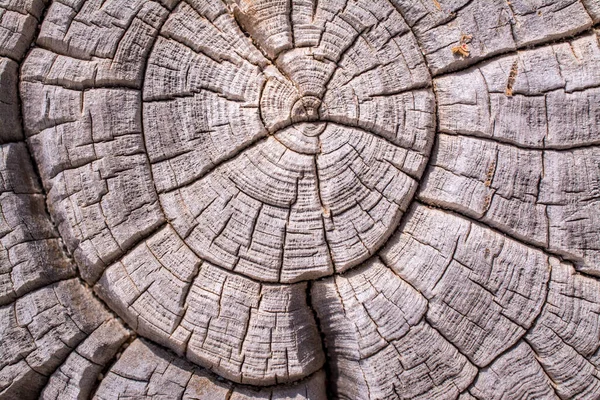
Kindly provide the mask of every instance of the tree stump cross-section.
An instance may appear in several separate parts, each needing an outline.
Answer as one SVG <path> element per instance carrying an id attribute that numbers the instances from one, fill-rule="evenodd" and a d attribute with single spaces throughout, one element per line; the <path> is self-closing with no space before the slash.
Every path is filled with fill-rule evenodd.
<path id="1" fill-rule="evenodd" d="M 0 0 L 0 399 L 546 399 L 600 399 L 600 1 L 589 0 Z"/>

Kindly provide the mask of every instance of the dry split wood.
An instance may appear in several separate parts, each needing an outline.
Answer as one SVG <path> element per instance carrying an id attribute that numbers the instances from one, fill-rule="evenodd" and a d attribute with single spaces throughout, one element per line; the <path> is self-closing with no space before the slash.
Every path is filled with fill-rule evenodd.
<path id="1" fill-rule="evenodd" d="M 298 399 L 597 399 L 600 393 L 600 2 L 589 0 L 0 0 L 0 399 Z"/>

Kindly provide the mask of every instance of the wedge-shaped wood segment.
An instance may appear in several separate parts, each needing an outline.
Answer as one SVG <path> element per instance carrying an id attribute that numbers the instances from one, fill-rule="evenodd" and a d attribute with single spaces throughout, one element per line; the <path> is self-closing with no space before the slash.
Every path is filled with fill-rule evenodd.
<path id="1" fill-rule="evenodd" d="M 410 211 L 403 227 L 382 252 L 382 258 L 395 272 L 422 293 L 429 301 L 427 320 L 477 366 L 484 367 L 521 338 L 532 325 L 544 305 L 550 272 L 548 257 L 540 251 L 523 245 L 482 226 L 452 214 L 416 204 Z"/>
<path id="2" fill-rule="evenodd" d="M 35 36 L 36 30 L 41 17 L 46 6 L 47 0 L 4 0 L 0 5 L 0 57 L 6 57 L 15 61 L 19 61 L 25 54 Z M 6 94 L 12 94 L 9 92 L 2 92 Z"/>
<path id="3" fill-rule="evenodd" d="M 160 2 L 139 0 L 115 0 L 99 3 L 92 3 L 80 0 L 66 2 L 54 1 L 48 8 L 44 23 L 40 29 L 37 44 L 54 52 L 58 62 L 53 67 L 58 75 L 76 81 L 84 79 L 95 85 L 118 85 L 138 87 L 141 81 L 148 52 L 152 46 L 158 28 L 163 24 L 168 12 L 165 6 L 170 7 L 171 0 L 164 0 Z"/>
<path id="4" fill-rule="evenodd" d="M 239 22 L 242 28 L 248 32 L 253 39 L 257 42 L 270 58 L 275 58 L 282 50 L 290 49 L 293 45 L 293 39 L 289 22 L 290 8 L 290 0 L 270 0 L 254 1 L 244 0 L 230 1 L 226 1 L 231 4 L 234 15 Z"/>
<path id="5" fill-rule="evenodd" d="M 169 17 L 165 24 L 149 58 L 143 91 L 144 101 L 144 124 L 146 145 L 151 163 L 156 187 L 160 191 L 171 190 L 182 185 L 189 183 L 207 173 L 217 163 L 227 159 L 266 134 L 258 107 L 265 78 L 259 67 L 268 63 L 238 28 L 230 15 L 221 10 L 216 18 L 211 12 L 198 13 L 183 1 Z"/>
<path id="6" fill-rule="evenodd" d="M 472 137 L 467 133 L 456 136 L 441 134 L 432 155 L 430 167 L 418 197 L 427 203 L 452 209 L 482 221 L 524 241 L 542 247 L 553 253 L 559 254 L 574 262 L 579 270 L 600 276 L 600 251 L 597 245 L 600 241 L 600 197 L 598 190 L 600 147 L 593 145 L 599 140 L 597 100 L 588 99 L 579 104 L 577 110 L 570 109 L 568 103 L 560 102 L 556 111 L 538 110 L 534 119 L 542 124 L 538 129 L 529 123 L 532 106 L 524 104 L 530 97 L 508 99 L 503 93 L 497 95 L 530 114 L 514 118 L 508 115 L 497 115 L 493 126 L 515 124 L 513 133 L 519 132 L 522 138 L 530 138 L 540 133 L 539 139 L 549 146 L 548 125 L 544 122 L 546 113 L 560 119 L 560 112 L 564 113 L 565 125 L 550 131 L 563 134 L 574 127 L 570 123 L 584 124 L 589 133 L 583 146 L 571 149 L 536 150 L 522 147 L 526 145 L 536 147 L 530 143 L 505 144 L 486 139 Z M 537 98 L 541 107 L 560 90 Z M 563 143 L 575 143 L 574 137 Z M 560 94 L 561 99 L 569 94 Z M 576 128 L 573 132 L 584 132 Z M 579 96 L 582 92 L 572 93 Z"/>
<path id="7" fill-rule="evenodd" d="M 308 376 L 323 365 L 324 358 L 314 318 L 307 304 L 305 283 L 292 285 L 261 284 L 222 269 L 207 262 L 201 263 L 171 228 L 164 228 L 142 243 L 120 261 L 107 269 L 95 288 L 113 309 L 139 333 L 172 349 L 177 353 L 236 382 L 265 385 L 294 381 Z"/>
<path id="8" fill-rule="evenodd" d="M 146 341 L 137 339 L 124 352 L 120 359 L 112 366 L 95 394 L 94 399 L 101 400 L 147 397 L 159 398 L 164 397 L 168 398 L 230 400 L 268 399 L 277 400 L 292 399 L 321 400 L 326 399 L 325 380 L 325 374 L 322 370 L 315 373 L 306 379 L 292 386 L 281 386 L 258 389 L 230 384 L 204 370 L 180 359 L 176 356 Z"/>
<path id="9" fill-rule="evenodd" d="M 419 399 L 435 398 L 444 399 L 454 398 L 472 382 L 477 370 L 458 350 L 424 320 L 427 307 L 427 299 L 378 260 L 373 260 L 350 272 L 315 283 L 312 289 L 312 297 L 324 333 L 327 350 L 331 357 L 331 366 L 335 397 L 347 399 L 373 399 L 386 398 Z"/>
<path id="10" fill-rule="evenodd" d="M 470 217 L 478 219 L 518 238 L 539 246 L 547 247 L 549 239 L 549 224 L 547 212 L 547 205 L 540 202 L 543 196 L 541 183 L 549 181 L 550 176 L 544 172 L 544 152 L 531 150 L 472 137 L 440 134 L 431 160 L 429 173 L 424 181 L 418 198 L 428 203 L 452 209 Z"/>
<path id="11" fill-rule="evenodd" d="M 307 376 L 322 367 L 325 361 L 313 315 L 306 302 L 306 284 L 284 285 L 261 284 L 204 263 L 190 291 L 187 311 L 181 323 L 180 329 L 190 334 L 186 355 L 190 360 L 214 370 L 226 378 L 243 383 L 265 385 L 295 381 Z"/>
<path id="12" fill-rule="evenodd" d="M 140 244 L 118 262 L 108 267 L 94 288 L 97 293 L 137 332 L 161 344 L 172 348 L 180 354 L 184 354 L 188 337 L 174 334 L 186 310 L 186 298 L 194 278 L 198 275 L 200 260 L 185 245 L 170 227 L 165 227 Z"/>
<path id="13" fill-rule="evenodd" d="M 435 103 L 434 98 L 430 90 L 417 90 L 405 93 L 367 97 L 362 101 L 353 93 L 345 93 L 327 92 L 325 101 L 322 106 L 321 115 L 323 120 L 330 120 L 341 124 L 360 127 L 406 149 L 418 152 L 426 158 L 433 142 L 433 132 L 435 125 L 435 114 L 428 111 L 434 108 Z M 420 171 L 425 165 L 425 160 L 414 169 Z"/>
<path id="14" fill-rule="evenodd" d="M 454 74 L 449 74 L 434 80 L 438 101 L 440 132 L 480 136 L 529 148 L 563 149 L 600 143 L 600 126 L 597 115 L 597 107 L 591 106 L 598 102 L 600 81 L 600 47 L 597 30 L 573 40 L 522 51 L 488 61 L 477 66 Z"/>
<path id="15" fill-rule="evenodd" d="M 112 359 L 119 354 L 119 349 L 130 336 L 131 332 L 124 328 L 122 324 L 114 318 L 105 322 L 95 330 L 79 345 L 69 355 L 62 364 L 50 377 L 40 396 L 41 400 L 79 399 L 90 398 L 97 386 L 98 379 L 103 377 L 102 372 L 110 364 Z"/>

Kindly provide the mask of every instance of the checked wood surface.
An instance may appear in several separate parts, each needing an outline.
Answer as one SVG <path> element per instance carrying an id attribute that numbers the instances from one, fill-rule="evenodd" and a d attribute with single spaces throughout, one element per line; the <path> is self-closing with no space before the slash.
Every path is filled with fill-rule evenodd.
<path id="1" fill-rule="evenodd" d="M 0 0 L 0 399 L 507 399 L 600 399 L 600 0 L 115 0 Z"/>

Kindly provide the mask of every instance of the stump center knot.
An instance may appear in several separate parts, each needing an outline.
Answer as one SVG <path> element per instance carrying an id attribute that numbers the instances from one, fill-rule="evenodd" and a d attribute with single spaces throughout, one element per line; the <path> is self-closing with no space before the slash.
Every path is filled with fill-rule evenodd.
<path id="1" fill-rule="evenodd" d="M 291 113 L 291 119 L 294 123 L 301 122 L 317 121 L 320 116 L 319 109 L 321 105 L 321 100 L 314 96 L 303 96 L 295 102 L 292 108 Z"/>

